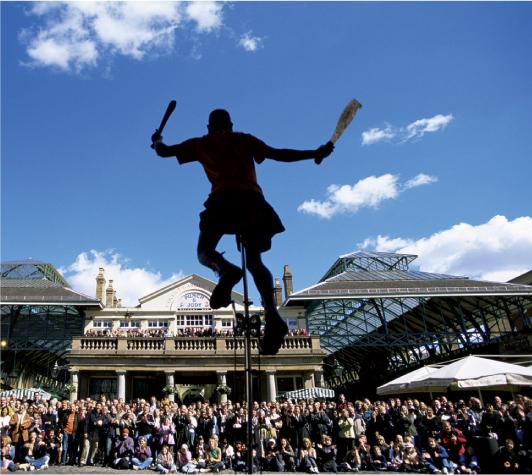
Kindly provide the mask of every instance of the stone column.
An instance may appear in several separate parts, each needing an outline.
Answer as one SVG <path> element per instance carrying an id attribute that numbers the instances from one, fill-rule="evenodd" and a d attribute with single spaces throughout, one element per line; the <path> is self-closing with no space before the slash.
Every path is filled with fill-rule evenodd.
<path id="1" fill-rule="evenodd" d="M 166 385 L 169 385 L 173 387 L 175 384 L 174 376 L 175 372 L 173 371 L 165 371 L 166 379 Z M 176 395 L 172 394 L 168 396 L 168 398 L 170 402 L 174 402 L 175 400 L 175 396 Z"/>
<path id="2" fill-rule="evenodd" d="M 321 388 L 325 387 L 325 384 L 324 375 L 323 371 L 315 371 L 314 374 L 316 385 L 317 387 L 321 387 Z"/>
<path id="3" fill-rule="evenodd" d="M 227 371 L 223 370 L 218 370 L 217 373 L 217 386 L 220 385 L 226 385 Z M 227 401 L 227 394 L 221 394 L 217 393 L 217 399 L 219 404 L 222 403 L 226 403 Z"/>
<path id="4" fill-rule="evenodd" d="M 305 389 L 309 389 L 313 387 L 312 382 L 312 373 L 309 373 L 304 375 L 304 387 Z"/>
<path id="5" fill-rule="evenodd" d="M 267 370 L 266 372 L 265 370 L 266 378 L 266 394 L 267 402 L 275 401 L 276 399 L 277 392 L 275 376 L 276 372 L 275 370 Z"/>
<path id="6" fill-rule="evenodd" d="M 127 372 L 128 371 L 122 370 L 117 370 L 117 390 L 118 394 L 117 395 L 117 399 L 123 398 L 125 402 L 126 398 L 125 381 L 125 376 Z"/>
<path id="7" fill-rule="evenodd" d="M 79 394 L 78 376 L 79 372 L 77 371 L 72 371 L 71 373 L 72 383 L 75 387 L 76 388 L 74 392 L 70 393 L 70 402 L 72 403 L 76 400 L 80 399 Z"/>

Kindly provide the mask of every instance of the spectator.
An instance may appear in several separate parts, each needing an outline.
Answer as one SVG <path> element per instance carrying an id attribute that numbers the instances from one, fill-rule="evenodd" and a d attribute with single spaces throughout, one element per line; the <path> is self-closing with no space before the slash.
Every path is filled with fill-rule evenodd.
<path id="1" fill-rule="evenodd" d="M 427 449 L 423 451 L 423 460 L 425 464 L 425 467 L 433 473 L 440 473 L 442 472 L 446 474 L 450 473 L 451 469 L 449 459 L 449 455 L 444 447 L 442 447 L 437 443 L 436 439 L 432 437 L 428 439 L 428 445 Z"/>
<path id="2" fill-rule="evenodd" d="M 180 449 L 177 452 L 176 457 L 177 469 L 187 474 L 196 471 L 196 465 L 192 463 L 192 455 L 188 448 L 187 444 L 182 444 Z"/>
<path id="3" fill-rule="evenodd" d="M 21 456 L 23 463 L 28 465 L 21 468 L 25 469 L 36 469 L 47 469 L 50 458 L 47 453 L 47 446 L 43 439 L 43 435 L 36 432 L 32 432 L 28 441 L 23 446 L 21 450 Z"/>
<path id="4" fill-rule="evenodd" d="M 136 448 L 134 457 L 132 457 L 131 461 L 133 469 L 138 470 L 142 470 L 150 466 L 153 460 L 151 450 L 149 446 L 147 445 L 147 441 L 145 437 L 139 437 L 139 446 Z"/>
<path id="5" fill-rule="evenodd" d="M 500 449 L 498 454 L 497 467 L 501 473 L 526 473 L 528 470 L 527 463 L 528 461 L 526 451 L 518 448 L 513 440 L 509 438 L 505 442 L 505 446 Z"/>
<path id="6" fill-rule="evenodd" d="M 475 449 L 470 445 L 466 447 L 466 452 L 460 457 L 458 465 L 461 473 L 464 474 L 473 474 L 480 473 L 480 468 L 478 464 L 478 459 L 475 453 Z"/>
<path id="7" fill-rule="evenodd" d="M 353 418 L 349 417 L 349 413 L 347 409 L 343 409 L 341 417 L 338 420 L 338 426 L 339 430 L 338 437 L 338 459 L 342 461 L 345 456 L 345 454 L 351 450 L 355 443 L 355 439 L 354 422 Z"/>
<path id="8" fill-rule="evenodd" d="M 446 421 L 442 423 L 442 431 L 440 434 L 441 444 L 447 451 L 449 455 L 450 460 L 455 463 L 458 463 L 461 455 L 465 454 L 465 448 L 466 438 L 462 435 L 461 431 L 452 427 L 450 421 Z"/>
<path id="9" fill-rule="evenodd" d="M 115 441 L 113 449 L 114 454 L 116 454 L 116 458 L 114 462 L 114 468 L 130 468 L 134 451 L 134 443 L 133 439 L 129 435 L 129 430 L 125 427 L 122 432 L 122 437 Z"/>
<path id="10" fill-rule="evenodd" d="M 321 439 L 321 444 L 316 444 L 317 450 L 317 458 L 318 466 L 321 471 L 328 472 L 337 472 L 337 463 L 336 465 L 337 452 L 336 447 L 332 445 L 332 438 L 324 434 Z"/>
<path id="11" fill-rule="evenodd" d="M 316 450 L 312 447 L 311 442 L 309 438 L 303 438 L 302 446 L 299 452 L 299 460 L 301 469 L 306 471 L 308 473 L 320 473 L 317 465 L 317 457 Z"/>

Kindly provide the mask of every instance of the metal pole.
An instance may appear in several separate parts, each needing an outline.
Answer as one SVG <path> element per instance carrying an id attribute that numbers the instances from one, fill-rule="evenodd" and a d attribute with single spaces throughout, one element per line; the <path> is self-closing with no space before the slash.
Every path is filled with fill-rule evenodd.
<path id="1" fill-rule="evenodd" d="M 246 370 L 247 380 L 246 397 L 248 408 L 247 432 L 248 436 L 247 461 L 247 473 L 253 474 L 252 432 L 252 379 L 251 356 L 251 329 L 249 323 L 249 306 L 247 282 L 246 269 L 245 243 L 242 236 L 240 236 L 241 255 L 242 259 L 243 283 L 244 307 L 244 323 L 246 342 Z"/>

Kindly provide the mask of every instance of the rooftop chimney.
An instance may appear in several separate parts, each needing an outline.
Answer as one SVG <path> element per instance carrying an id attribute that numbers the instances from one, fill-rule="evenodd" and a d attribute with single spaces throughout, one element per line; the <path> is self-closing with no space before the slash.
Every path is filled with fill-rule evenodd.
<path id="1" fill-rule="evenodd" d="M 292 274 L 290 273 L 289 266 L 285 264 L 284 269 L 284 274 L 283 279 L 285 291 L 285 297 L 287 298 L 293 293 Z"/>
<path id="2" fill-rule="evenodd" d="M 279 307 L 282 305 L 282 288 L 278 277 L 276 277 L 275 280 L 274 297 L 276 306 Z"/>
<path id="3" fill-rule="evenodd" d="M 109 284 L 106 290 L 106 307 L 112 308 L 113 306 L 113 298 L 114 294 L 113 287 L 113 280 L 109 280 Z"/>
<path id="4" fill-rule="evenodd" d="M 99 273 L 96 278 L 96 298 L 99 300 L 103 303 L 104 301 L 105 286 L 106 280 L 104 277 L 104 268 L 99 268 Z"/>

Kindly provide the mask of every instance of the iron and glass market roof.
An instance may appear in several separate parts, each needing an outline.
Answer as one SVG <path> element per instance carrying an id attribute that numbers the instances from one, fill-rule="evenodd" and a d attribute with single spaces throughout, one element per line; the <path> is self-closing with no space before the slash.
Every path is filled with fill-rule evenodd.
<path id="1" fill-rule="evenodd" d="M 67 281 L 63 277 L 52 264 L 29 258 L 31 259 L 26 259 L 7 261 L 1 262 L 1 275 L 2 281 L 5 279 L 45 279 L 68 288 L 71 288 Z"/>
<path id="2" fill-rule="evenodd" d="M 48 353 L 63 364 L 67 361 L 73 337 L 83 335 L 84 327 L 84 312 L 87 307 L 103 308 L 103 304 L 98 299 L 73 290 L 69 284 L 51 264 L 32 259 L 5 261 L 1 263 L 1 285 L 0 300 L 1 304 L 0 325 L 0 335 L 3 345 L 3 359 L 6 363 L 3 368 L 3 372 L 8 375 L 13 372 L 17 364 L 31 364 L 37 373 L 48 372 L 40 368 L 49 360 L 49 356 L 42 356 Z"/>
<path id="3" fill-rule="evenodd" d="M 337 359 L 342 365 L 358 367 L 368 356 L 385 352 L 391 366 L 413 357 L 421 360 L 422 354 L 450 351 L 454 348 L 481 342 L 489 342 L 516 331 L 516 320 L 527 322 L 532 313 L 532 286 L 474 280 L 464 277 L 409 270 L 409 266 L 417 256 L 398 254 L 360 251 L 339 257 L 318 284 L 290 295 L 285 302 L 285 306 L 305 306 L 308 333 L 320 336 L 322 349 Z M 396 347 L 408 347 L 407 352 Z"/>

